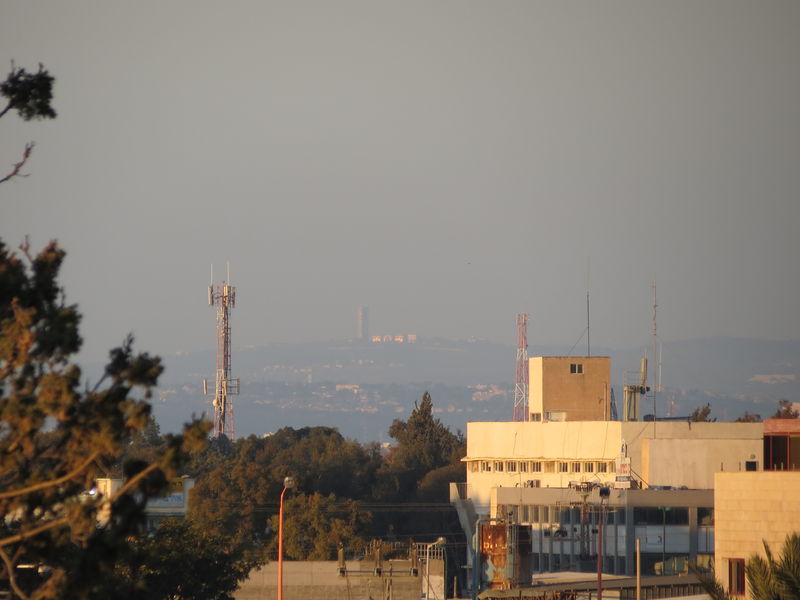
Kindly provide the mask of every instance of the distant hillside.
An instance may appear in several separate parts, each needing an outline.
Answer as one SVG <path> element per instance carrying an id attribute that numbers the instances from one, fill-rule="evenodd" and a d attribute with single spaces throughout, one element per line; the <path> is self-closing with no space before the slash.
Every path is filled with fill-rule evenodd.
<path id="1" fill-rule="evenodd" d="M 393 418 L 405 418 L 424 390 L 430 390 L 440 418 L 451 427 L 464 430 L 467 421 L 505 419 L 512 415 L 516 348 L 482 341 L 420 340 L 415 343 L 359 343 L 351 341 L 335 341 L 310 344 L 282 344 L 234 350 L 233 372 L 242 381 L 242 395 L 235 400 L 238 434 L 263 433 L 285 426 L 325 424 L 339 427 L 346 435 L 366 441 L 384 439 Z M 657 396 L 657 415 L 687 416 L 695 407 L 710 403 L 713 419 L 732 420 L 747 411 L 767 417 L 774 413 L 779 399 L 800 402 L 800 342 L 715 338 L 663 343 L 661 371 L 662 390 Z M 201 380 L 212 376 L 216 360 L 212 351 L 165 357 L 166 368 L 155 412 L 165 430 L 175 429 L 192 414 L 210 410 L 210 404 L 202 396 Z M 620 406 L 624 371 L 637 371 L 645 347 L 619 350 L 596 348 L 593 354 L 612 357 L 612 385 Z M 536 346 L 529 348 L 529 355 L 565 355 L 567 347 Z M 652 360 L 652 348 L 648 348 L 651 381 L 656 367 Z M 644 400 L 642 413 L 652 413 L 651 399 Z"/>

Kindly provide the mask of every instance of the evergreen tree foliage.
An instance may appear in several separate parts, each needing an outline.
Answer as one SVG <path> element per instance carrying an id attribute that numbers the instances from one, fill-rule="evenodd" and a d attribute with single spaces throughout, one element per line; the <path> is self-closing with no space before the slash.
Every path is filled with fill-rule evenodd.
<path id="1" fill-rule="evenodd" d="M 433 415 L 433 403 L 429 393 L 425 392 L 421 402 L 415 406 L 407 421 L 394 420 L 388 434 L 398 442 L 392 447 L 379 473 L 380 481 L 379 496 L 396 501 L 408 501 L 416 498 L 421 480 L 432 471 L 445 467 L 458 466 L 449 472 L 452 481 L 463 481 L 465 477 L 465 469 L 460 462 L 466 451 L 464 439 L 460 432 L 454 434 Z"/>
<path id="2" fill-rule="evenodd" d="M 745 411 L 745 413 L 736 419 L 735 422 L 744 423 L 753 423 L 762 422 L 761 415 L 752 413 Z"/>
<path id="3" fill-rule="evenodd" d="M 771 418 L 786 419 L 795 419 L 800 418 L 800 411 L 794 409 L 793 405 L 790 401 L 786 399 L 779 400 L 779 405 L 777 411 Z"/>
<path id="4" fill-rule="evenodd" d="M 363 553 L 367 546 L 371 523 L 371 514 L 359 510 L 359 503 L 351 499 L 337 499 L 335 495 L 325 496 L 319 493 L 295 495 L 286 499 L 284 503 L 284 550 L 286 558 L 297 560 L 335 560 L 340 543 L 350 553 Z M 273 537 L 268 550 L 269 556 L 277 558 L 277 539 Z M 278 515 L 274 515 L 269 522 L 272 531 L 278 532 Z"/>
<path id="5" fill-rule="evenodd" d="M 0 580 L 8 583 L 11 598 L 69 598 L 126 597 L 121 589 L 112 588 L 115 564 L 129 557 L 128 538 L 142 521 L 145 500 L 165 489 L 168 478 L 175 476 L 187 453 L 203 447 L 209 424 L 198 422 L 189 424 L 182 435 L 165 435 L 161 454 L 154 461 L 132 460 L 124 465 L 125 485 L 110 498 L 92 492 L 95 479 L 106 474 L 103 466 L 111 464 L 133 437 L 146 430 L 150 413 L 148 399 L 162 369 L 159 358 L 134 352 L 130 336 L 120 347 L 112 350 L 103 378 L 91 388 L 81 389 L 81 370 L 71 360 L 80 347 L 78 307 L 67 304 L 57 279 L 65 254 L 53 241 L 34 257 L 25 243 L 20 257 L 0 242 L 0 515 Z M 97 525 L 98 510 L 110 507 L 111 519 L 103 526 Z"/>
<path id="6" fill-rule="evenodd" d="M 702 407 L 698 407 L 693 410 L 690 416 L 690 421 L 695 422 L 709 422 L 716 421 L 716 419 L 710 419 L 711 409 L 710 404 L 706 404 L 706 405 Z"/>
<path id="7" fill-rule="evenodd" d="M 327 427 L 307 427 L 302 429 L 284 428 L 265 438 L 250 437 L 238 440 L 231 447 L 231 455 L 210 466 L 206 472 L 196 472 L 197 482 L 191 496 L 189 515 L 191 520 L 206 529 L 230 540 L 231 545 L 255 566 L 267 558 L 270 544 L 274 544 L 278 526 L 269 523 L 270 516 L 276 515 L 284 478 L 291 474 L 298 484 L 294 494 L 301 498 L 339 498 L 356 501 L 369 496 L 381 458 L 377 448 L 346 439 L 335 429 Z M 317 511 L 317 517 L 320 547 L 333 548 L 339 540 L 334 514 L 326 509 Z M 296 515 L 287 510 L 285 524 L 290 527 Z M 322 500 L 317 499 L 308 508 L 318 507 Z M 298 556 L 310 550 L 297 548 Z M 318 547 L 314 556 L 321 555 Z"/>
<path id="8" fill-rule="evenodd" d="M 133 541 L 134 559 L 117 570 L 125 588 L 132 589 L 143 598 L 165 600 L 231 600 L 239 582 L 245 578 L 252 565 L 231 554 L 230 547 L 225 540 L 208 532 L 188 521 L 169 519 L 162 522 L 152 536 L 141 536 Z"/>

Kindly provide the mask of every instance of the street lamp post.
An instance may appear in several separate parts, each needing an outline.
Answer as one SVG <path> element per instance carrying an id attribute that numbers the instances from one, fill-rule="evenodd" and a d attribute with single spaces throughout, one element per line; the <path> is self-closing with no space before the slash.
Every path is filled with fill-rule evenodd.
<path id="1" fill-rule="evenodd" d="M 280 496 L 279 513 L 278 549 L 278 567 L 277 590 L 277 600 L 283 600 L 283 511 L 284 497 L 287 490 L 295 487 L 295 481 L 293 477 L 287 476 L 284 480 L 284 487 Z"/>
<path id="2" fill-rule="evenodd" d="M 603 502 L 608 500 L 610 496 L 610 489 L 607 487 L 602 487 L 599 489 L 600 507 L 598 522 L 598 530 L 597 565 L 597 600 L 602 600 L 602 594 L 603 590 L 602 585 L 603 555 L 604 546 L 603 545 L 603 530 L 605 518 L 605 507 Z"/>
<path id="3" fill-rule="evenodd" d="M 426 590 L 425 599 L 429 600 L 430 594 L 430 577 L 429 579 L 430 571 L 429 567 L 430 561 L 430 551 L 432 547 L 445 545 L 446 541 L 444 537 L 439 537 L 437 540 L 431 543 L 426 545 Z"/>

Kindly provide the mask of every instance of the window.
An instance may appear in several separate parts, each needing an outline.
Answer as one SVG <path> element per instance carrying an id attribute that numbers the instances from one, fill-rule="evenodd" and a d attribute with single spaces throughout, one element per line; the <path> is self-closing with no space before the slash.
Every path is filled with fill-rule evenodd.
<path id="1" fill-rule="evenodd" d="M 531 421 L 537 422 L 541 422 L 542 418 L 542 417 L 541 413 L 536 412 L 538 413 L 531 413 Z"/>
<path id="2" fill-rule="evenodd" d="M 728 559 L 728 588 L 730 593 L 736 595 L 744 595 L 745 589 L 745 563 L 744 559 Z"/>
<path id="3" fill-rule="evenodd" d="M 698 525 L 705 526 L 714 526 L 714 509 L 711 507 L 701 507 L 697 509 L 697 515 Z"/>
<path id="4" fill-rule="evenodd" d="M 584 470 L 585 472 L 590 473 L 594 472 L 594 463 L 592 462 L 588 462 L 584 464 Z"/>
<path id="5" fill-rule="evenodd" d="M 517 462 L 515 461 L 508 461 L 506 464 L 506 470 L 509 472 L 516 472 L 517 470 Z"/>
<path id="6" fill-rule="evenodd" d="M 480 463 L 476 461 L 471 461 L 469 464 L 469 468 L 470 472 L 478 472 L 480 468 Z"/>
<path id="7" fill-rule="evenodd" d="M 611 472 L 616 472 L 616 466 L 615 461 L 609 461 L 607 464 L 608 471 Z"/>
<path id="8" fill-rule="evenodd" d="M 531 467 L 531 471 L 534 472 L 541 472 L 542 470 L 542 462 L 540 461 L 533 461 L 530 463 Z"/>
<path id="9" fill-rule="evenodd" d="M 527 473 L 529 469 L 529 465 L 527 461 L 520 461 L 519 464 L 519 471 L 523 473 Z"/>
<path id="10" fill-rule="evenodd" d="M 568 463 L 566 462 L 559 462 L 558 465 L 558 471 L 564 473 L 568 472 Z"/>
<path id="11" fill-rule="evenodd" d="M 485 472 L 489 472 L 492 470 L 491 467 L 491 462 L 489 461 L 481 461 L 481 465 L 480 470 Z"/>
<path id="12" fill-rule="evenodd" d="M 757 461 L 746 461 L 745 464 L 745 470 L 748 471 L 757 471 Z"/>
<path id="13" fill-rule="evenodd" d="M 579 363 L 571 363 L 570 366 L 570 373 L 573 374 L 583 374 L 583 364 Z"/>
<path id="14" fill-rule="evenodd" d="M 599 473 L 603 473 L 607 472 L 607 463 L 602 461 L 597 463 L 597 472 Z"/>
<path id="15" fill-rule="evenodd" d="M 579 473 L 581 470 L 581 466 L 580 462 L 572 462 L 570 466 L 570 468 L 571 472 L 575 473 Z"/>
<path id="16" fill-rule="evenodd" d="M 494 464 L 494 470 L 497 472 L 503 472 L 504 468 L 504 466 L 502 461 L 495 461 Z"/>

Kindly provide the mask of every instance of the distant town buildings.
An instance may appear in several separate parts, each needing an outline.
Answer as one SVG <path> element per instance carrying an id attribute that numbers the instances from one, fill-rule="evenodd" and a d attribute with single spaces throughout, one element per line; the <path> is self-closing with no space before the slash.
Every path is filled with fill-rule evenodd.
<path id="1" fill-rule="evenodd" d="M 415 343 L 417 340 L 417 334 L 388 334 L 386 335 L 375 335 L 370 338 L 373 343 Z"/>

